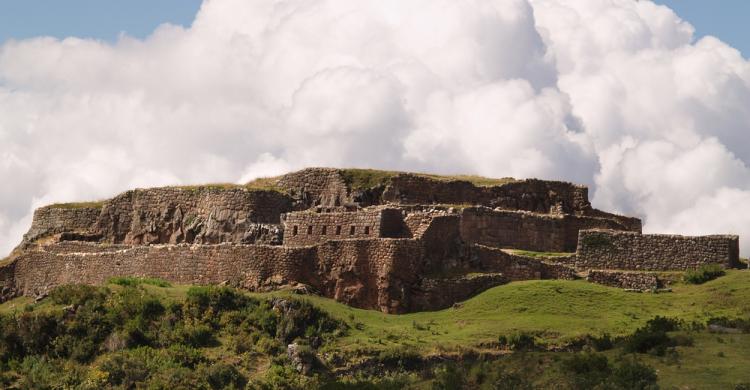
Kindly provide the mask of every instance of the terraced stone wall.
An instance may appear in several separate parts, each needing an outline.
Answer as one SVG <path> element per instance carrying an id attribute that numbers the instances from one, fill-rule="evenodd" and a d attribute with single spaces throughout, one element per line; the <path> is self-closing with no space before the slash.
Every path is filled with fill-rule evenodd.
<path id="1" fill-rule="evenodd" d="M 579 234 L 578 247 L 575 266 L 580 269 L 610 269 L 659 271 L 696 269 L 705 264 L 719 264 L 729 268 L 739 266 L 739 237 L 734 235 L 690 236 L 652 234 L 642 234 L 631 232 L 622 232 L 606 230 L 582 230 Z"/>
<path id="2" fill-rule="evenodd" d="M 499 248 L 511 248 L 544 252 L 573 252 L 577 249 L 578 231 L 585 229 L 598 228 L 620 230 L 626 230 L 626 227 L 613 220 L 608 219 L 574 215 L 555 215 L 513 211 L 495 210 L 484 207 L 472 207 L 461 210 L 461 235 L 464 241 Z"/>
<path id="3" fill-rule="evenodd" d="M 153 277 L 181 284 L 216 284 L 223 283 L 252 290 L 263 290 L 294 283 L 305 283 L 329 297 L 357 307 L 381 310 L 385 312 L 407 312 L 411 296 L 411 287 L 419 281 L 423 248 L 419 241 L 407 239 L 379 239 L 330 241 L 317 246 L 295 247 L 226 244 L 212 245 L 161 245 L 124 247 L 118 246 L 104 246 L 88 243 L 63 243 L 46 246 L 44 250 L 27 251 L 11 262 L 0 267 L 0 281 L 20 295 L 34 296 L 45 293 L 58 285 L 72 283 L 100 284 L 115 276 Z"/>
<path id="4" fill-rule="evenodd" d="M 140 246 L 125 250 L 84 253 L 55 253 L 39 250 L 26 252 L 14 261 L 14 285 L 19 294 L 32 296 L 45 292 L 58 285 L 72 283 L 100 284 L 115 276 L 156 277 L 176 283 L 193 284 L 213 284 L 224 283 L 250 289 L 260 289 L 286 283 L 290 281 L 306 281 L 315 279 L 315 248 L 289 248 L 259 245 L 182 245 Z"/>
<path id="5" fill-rule="evenodd" d="M 546 262 L 531 258 L 522 256 L 514 255 L 501 250 L 480 245 L 471 245 L 469 248 L 473 264 L 485 272 L 497 272 L 501 273 L 510 280 L 554 279 L 574 279 L 576 278 L 574 269 L 563 264 L 558 264 L 550 262 Z"/>

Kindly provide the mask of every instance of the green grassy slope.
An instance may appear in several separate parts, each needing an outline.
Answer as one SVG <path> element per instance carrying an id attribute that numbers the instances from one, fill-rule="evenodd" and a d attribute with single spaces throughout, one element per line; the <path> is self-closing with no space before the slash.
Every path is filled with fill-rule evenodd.
<path id="1" fill-rule="evenodd" d="M 325 349 L 348 356 L 355 362 L 358 356 L 374 356 L 380 351 L 400 346 L 411 346 L 423 354 L 460 352 L 470 348 L 488 351 L 487 343 L 495 342 L 501 336 L 521 331 L 536 334 L 537 342 L 550 347 L 564 345 L 580 336 L 609 333 L 613 336 L 627 335 L 657 315 L 704 323 L 709 318 L 719 316 L 747 318 L 750 314 L 750 271 L 732 270 L 725 276 L 702 285 L 675 284 L 671 293 L 634 293 L 580 281 L 530 281 L 516 282 L 491 289 L 450 309 L 401 315 L 389 315 L 374 311 L 352 308 L 329 299 L 316 296 L 299 296 L 287 291 L 247 294 L 260 298 L 291 296 L 309 301 L 350 326 L 348 334 L 336 340 Z M 744 381 L 750 383 L 750 376 L 745 368 L 750 362 L 750 335 L 714 335 L 704 332 L 693 334 L 695 345 L 691 347 L 678 347 L 680 359 L 644 355 L 644 360 L 658 370 L 660 383 L 665 388 L 719 388 Z M 145 289 L 167 301 L 182 301 L 189 286 L 168 286 L 143 285 Z M 0 304 L 0 313 L 20 312 L 33 300 L 24 297 Z M 55 310 L 54 306 L 46 300 L 38 304 L 34 311 Z M 123 287 L 110 285 L 114 291 Z"/>

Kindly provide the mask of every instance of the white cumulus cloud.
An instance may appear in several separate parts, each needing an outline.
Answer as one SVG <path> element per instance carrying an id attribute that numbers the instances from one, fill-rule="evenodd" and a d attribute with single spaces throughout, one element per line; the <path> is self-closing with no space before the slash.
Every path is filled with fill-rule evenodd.
<path id="1" fill-rule="evenodd" d="M 643 0 L 361 0 L 281 1 L 205 0 L 191 28 L 163 25 L 144 41 L 125 36 L 113 44 L 78 38 L 39 38 L 8 42 L 0 47 L 0 181 L 0 253 L 7 253 L 27 230 L 33 208 L 52 202 L 105 198 L 132 187 L 207 182 L 238 182 L 308 166 L 349 166 L 569 180 L 589 185 L 595 206 L 644 217 L 646 231 L 699 234 L 712 233 L 741 233 L 743 250 L 750 250 L 750 80 L 750 63 L 737 51 L 712 36 L 694 42 L 692 27 L 667 8 Z"/>

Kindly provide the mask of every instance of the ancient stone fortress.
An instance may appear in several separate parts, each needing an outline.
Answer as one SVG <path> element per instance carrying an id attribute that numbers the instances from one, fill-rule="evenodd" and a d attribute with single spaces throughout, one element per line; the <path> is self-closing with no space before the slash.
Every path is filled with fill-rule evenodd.
<path id="1" fill-rule="evenodd" d="M 46 206 L 36 211 L 29 231 L 11 257 L 0 264 L 2 300 L 18 295 L 41 296 L 57 285 L 68 283 L 102 283 L 115 276 L 159 277 L 180 284 L 226 284 L 257 291 L 289 287 L 312 291 L 356 307 L 399 313 L 446 308 L 491 287 L 516 280 L 588 278 L 591 282 L 642 290 L 661 287 L 660 271 L 682 271 L 713 263 L 729 267 L 740 266 L 738 236 L 691 237 L 641 234 L 641 220 L 592 209 L 586 187 L 557 181 L 469 178 L 379 171 L 312 168 L 274 178 L 258 180 L 245 186 L 219 185 L 131 190 L 104 202 Z M 513 249 L 546 253 L 518 252 Z"/>

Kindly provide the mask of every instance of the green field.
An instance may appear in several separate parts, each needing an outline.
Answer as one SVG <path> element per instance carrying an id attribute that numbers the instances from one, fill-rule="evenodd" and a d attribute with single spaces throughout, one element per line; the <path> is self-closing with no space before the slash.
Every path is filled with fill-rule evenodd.
<path id="1" fill-rule="evenodd" d="M 247 294 L 261 300 L 279 296 L 305 300 L 348 325 L 350 331 L 320 348 L 323 355 L 336 354 L 353 365 L 385 351 L 406 347 L 424 356 L 440 355 L 455 356 L 471 352 L 496 356 L 512 367 L 518 367 L 535 362 L 541 383 L 556 376 L 554 369 L 544 370 L 571 353 L 565 352 L 547 352 L 511 353 L 495 346 L 499 336 L 522 332 L 534 335 L 537 346 L 546 351 L 558 350 L 587 335 L 598 336 L 608 333 L 614 337 L 628 335 L 657 315 L 703 324 L 711 317 L 750 318 L 750 271 L 732 270 L 725 276 L 701 285 L 675 284 L 672 292 L 655 294 L 627 292 L 582 281 L 531 281 L 515 282 L 488 290 L 450 309 L 401 315 L 392 315 L 349 307 L 329 299 L 311 295 L 297 295 L 287 291 Z M 698 389 L 709 388 L 732 388 L 737 383 L 750 381 L 750 334 L 716 335 L 703 330 L 689 333 L 695 345 L 677 347 L 677 354 L 663 356 L 641 355 L 640 359 L 656 369 L 662 388 Z M 171 285 L 149 280 L 139 286 L 147 292 L 165 302 L 180 302 L 185 300 L 189 286 Z M 21 297 L 0 305 L 0 314 L 22 313 L 33 299 Z M 47 299 L 34 305 L 34 313 L 61 310 Z M 133 283 L 128 278 L 107 286 L 114 291 L 120 291 Z M 227 353 L 221 346 L 206 350 L 210 355 L 221 356 Z M 604 352 L 614 361 L 623 353 L 619 349 Z"/>

